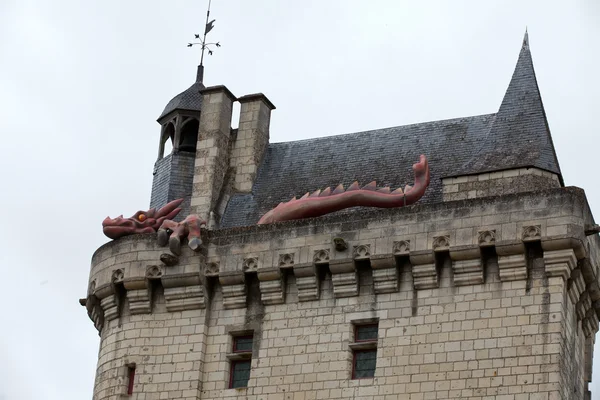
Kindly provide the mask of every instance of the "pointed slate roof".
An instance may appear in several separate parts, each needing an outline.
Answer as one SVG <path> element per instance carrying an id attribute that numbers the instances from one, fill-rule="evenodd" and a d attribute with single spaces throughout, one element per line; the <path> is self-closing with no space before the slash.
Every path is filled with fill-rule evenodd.
<path id="1" fill-rule="evenodd" d="M 515 70 L 510 83 L 490 131 L 471 159 L 459 170 L 454 175 L 474 174 L 523 167 L 535 167 L 559 174 L 561 174 L 536 78 L 531 55 L 528 36 L 526 32 Z"/>
<path id="2" fill-rule="evenodd" d="M 203 66 L 198 66 L 196 81 L 186 90 L 180 93 L 170 100 L 161 114 L 158 119 L 160 121 L 165 116 L 175 110 L 200 111 L 202 102 L 202 96 L 199 91 L 205 88 L 202 82 L 203 78 Z"/>
<path id="3" fill-rule="evenodd" d="M 307 140 L 269 144 L 251 193 L 234 195 L 230 200 L 220 222 L 223 228 L 254 225 L 263 214 L 281 202 L 314 190 L 342 184 L 346 187 L 357 179 L 362 185 L 376 179 L 379 186 L 390 186 L 394 189 L 412 183 L 412 165 L 421 153 L 428 157 L 432 177 L 430 185 L 420 203 L 442 202 L 442 178 L 525 167 L 534 167 L 556 173 L 562 179 L 535 75 L 526 33 L 514 73 L 499 110 L 494 114 L 431 122 Z M 350 213 L 352 208 L 339 213 Z"/>

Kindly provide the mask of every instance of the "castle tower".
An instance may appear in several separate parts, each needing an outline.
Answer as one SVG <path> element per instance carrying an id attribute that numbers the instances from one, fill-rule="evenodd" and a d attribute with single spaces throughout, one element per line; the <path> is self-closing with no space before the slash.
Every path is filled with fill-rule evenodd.
<path id="1" fill-rule="evenodd" d="M 195 213 L 205 220 L 212 215 L 215 223 L 201 230 L 202 245 L 194 251 L 184 241 L 180 251 L 159 245 L 156 229 L 142 224 L 150 219 L 142 212 L 127 220 L 115 219 L 106 223 L 140 228 L 101 246 L 93 255 L 87 297 L 81 300 L 101 337 L 93 400 L 217 399 L 406 399 L 589 400 L 594 341 L 600 313 L 600 227 L 596 225 L 582 188 L 565 187 L 535 76 L 528 38 L 526 34 L 509 87 L 496 113 L 293 142 L 269 143 L 270 101 L 262 94 L 235 97 L 225 86 L 204 87 L 198 79 L 197 110 L 186 110 L 181 101 L 161 115 L 162 139 L 173 137 L 175 157 L 191 155 L 192 175 L 168 174 L 165 181 L 153 183 L 153 200 L 158 207 L 173 197 L 155 201 L 155 193 L 167 193 L 179 185 L 190 206 L 179 217 Z M 405 203 L 414 181 L 427 187 L 415 208 Z M 184 128 L 190 118 L 199 120 L 195 152 Z M 376 200 L 393 196 L 405 200 L 393 208 L 377 209 Z M 239 129 L 230 129 L 234 101 L 242 103 Z M 274 222 L 257 225 L 260 217 L 281 204 Z M 284 210 L 317 214 L 317 218 L 283 218 Z M 343 202 L 347 208 L 325 214 L 318 211 Z M 166 156 L 156 164 L 177 171 Z M 413 169 L 409 168 L 421 153 L 426 156 Z M 308 191 L 314 195 L 292 200 Z M 384 183 L 378 191 L 372 180 Z"/>

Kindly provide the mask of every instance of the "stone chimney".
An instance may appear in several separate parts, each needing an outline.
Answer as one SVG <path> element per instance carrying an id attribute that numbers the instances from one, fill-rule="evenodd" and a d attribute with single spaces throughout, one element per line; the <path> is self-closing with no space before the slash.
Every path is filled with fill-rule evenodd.
<path id="1" fill-rule="evenodd" d="M 224 179 L 229 165 L 229 148 L 233 102 L 237 99 L 225 86 L 220 85 L 206 88 L 200 91 L 203 97 L 198 136 L 191 203 L 191 214 L 198 214 L 201 218 L 208 220 L 210 212 L 215 209 L 224 183 Z"/>
<path id="2" fill-rule="evenodd" d="M 241 104 L 239 125 L 236 139 L 232 146 L 231 155 L 229 162 L 232 174 L 232 184 L 234 191 L 239 192 L 247 193 L 251 192 L 257 172 L 257 170 L 262 160 L 269 141 L 269 130 L 271 110 L 276 108 L 263 93 L 258 93 L 242 96 L 238 100 Z"/>

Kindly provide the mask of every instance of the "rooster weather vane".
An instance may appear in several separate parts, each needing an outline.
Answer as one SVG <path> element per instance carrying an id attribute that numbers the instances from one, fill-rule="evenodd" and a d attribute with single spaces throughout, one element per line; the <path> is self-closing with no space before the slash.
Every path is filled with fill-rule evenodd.
<path id="1" fill-rule="evenodd" d="M 206 18 L 205 30 L 202 39 L 198 42 L 192 42 L 188 43 L 187 47 L 192 47 L 196 45 L 201 45 L 201 55 L 200 66 L 203 66 L 203 61 L 204 57 L 205 49 L 208 50 L 208 54 L 211 55 L 214 53 L 210 46 L 221 47 L 219 42 L 206 43 L 206 38 L 207 34 L 214 28 L 215 19 L 209 22 L 210 8 L 211 4 L 211 0 L 209 0 L 209 3 Z M 200 34 L 195 34 L 195 39 L 200 39 Z"/>

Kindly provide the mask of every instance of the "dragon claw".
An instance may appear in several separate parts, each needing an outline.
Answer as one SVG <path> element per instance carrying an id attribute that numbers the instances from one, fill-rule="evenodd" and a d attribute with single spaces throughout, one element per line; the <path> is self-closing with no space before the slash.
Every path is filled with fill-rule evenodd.
<path id="1" fill-rule="evenodd" d="M 194 251 L 199 251 L 203 243 L 201 237 L 201 229 L 206 227 L 206 222 L 202 220 L 196 215 L 190 215 L 179 223 L 171 220 L 164 220 L 158 232 L 158 244 L 161 246 L 169 245 L 169 248 L 174 255 L 181 255 L 181 242 L 187 237 L 188 247 Z"/>
<path id="2" fill-rule="evenodd" d="M 202 240 L 201 239 L 197 237 L 192 237 L 188 242 L 188 246 L 194 251 L 199 251 L 202 244 Z"/>
<path id="3" fill-rule="evenodd" d="M 172 253 L 176 255 L 181 255 L 181 242 L 178 236 L 174 236 L 172 235 L 169 239 L 169 248 Z"/>
<path id="4" fill-rule="evenodd" d="M 169 236 L 167 230 L 163 229 L 160 229 L 158 232 L 158 244 L 161 246 L 166 246 L 169 241 Z"/>

